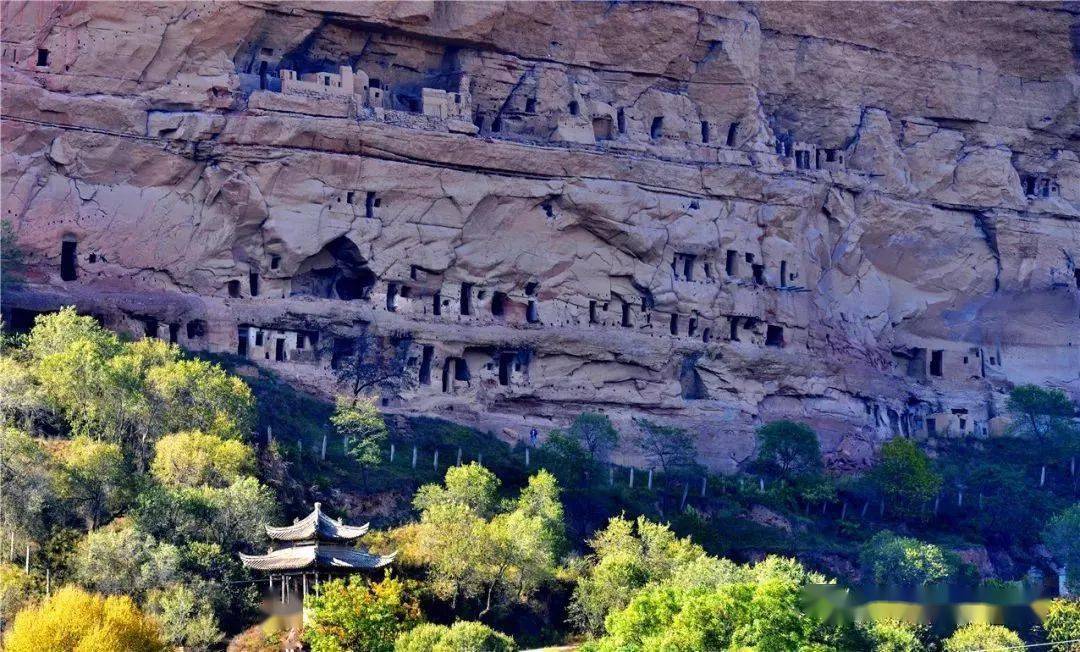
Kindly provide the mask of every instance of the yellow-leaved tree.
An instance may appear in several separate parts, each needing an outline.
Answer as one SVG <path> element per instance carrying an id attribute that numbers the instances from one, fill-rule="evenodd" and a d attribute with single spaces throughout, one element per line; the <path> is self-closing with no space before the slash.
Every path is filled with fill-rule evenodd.
<path id="1" fill-rule="evenodd" d="M 166 649 L 161 637 L 160 627 L 155 620 L 143 614 L 127 596 L 106 597 L 89 593 L 76 587 L 69 586 L 61 589 L 39 605 L 28 607 L 18 613 L 4 639 L 4 649 L 10 652 L 41 652 L 45 650 L 61 652 L 104 652 L 110 650 L 124 650 L 128 652 L 160 652 Z"/>

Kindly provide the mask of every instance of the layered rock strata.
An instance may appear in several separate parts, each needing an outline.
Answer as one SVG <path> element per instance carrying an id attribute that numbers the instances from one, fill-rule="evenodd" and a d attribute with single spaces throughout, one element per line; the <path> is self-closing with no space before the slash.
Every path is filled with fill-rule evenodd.
<path id="1" fill-rule="evenodd" d="M 370 387 L 388 411 L 441 415 L 513 438 L 562 424 L 582 409 L 608 412 L 627 433 L 641 417 L 694 430 L 702 463 L 727 470 L 751 454 L 755 425 L 782 417 L 810 422 L 836 465 L 859 464 L 885 437 L 997 434 L 1005 393 L 1016 383 L 1037 382 L 1080 396 L 1080 65 L 1077 5 L 1042 3 L 436 3 L 5 3 L 3 7 L 3 212 L 28 260 L 20 283 L 4 287 L 3 310 L 8 327 L 25 328 L 34 315 L 72 303 L 116 330 L 248 358 L 305 387 L 331 395 L 357 359 L 391 378 Z"/>

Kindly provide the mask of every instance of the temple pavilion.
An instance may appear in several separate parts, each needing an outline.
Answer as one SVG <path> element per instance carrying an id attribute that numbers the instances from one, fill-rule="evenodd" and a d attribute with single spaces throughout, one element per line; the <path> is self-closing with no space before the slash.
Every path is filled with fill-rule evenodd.
<path id="1" fill-rule="evenodd" d="M 312 512 L 292 525 L 281 527 L 266 526 L 266 533 L 274 543 L 266 555 L 240 555 L 243 565 L 254 570 L 269 572 L 272 587 L 275 573 L 282 580 L 283 602 L 287 594 L 290 576 L 300 576 L 303 581 L 303 594 L 307 593 L 307 574 L 314 574 L 317 583 L 320 571 L 330 575 L 376 569 L 386 566 L 394 560 L 396 553 L 388 555 L 375 555 L 353 545 L 369 531 L 369 524 L 357 526 L 344 524 L 339 520 L 333 519 L 322 512 L 320 503 L 316 502 Z"/>

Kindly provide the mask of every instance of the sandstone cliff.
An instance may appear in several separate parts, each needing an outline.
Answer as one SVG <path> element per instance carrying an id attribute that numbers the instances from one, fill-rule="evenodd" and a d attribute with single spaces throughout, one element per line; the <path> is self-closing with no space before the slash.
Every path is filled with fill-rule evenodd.
<path id="1" fill-rule="evenodd" d="M 813 424 L 836 465 L 859 463 L 887 436 L 995 435 L 1004 396 L 1011 384 L 1037 381 L 1080 395 L 1080 8 L 1055 3 L 453 3 L 435 2 L 160 3 L 7 2 L 2 8 L 3 210 L 29 260 L 22 283 L 3 292 L 4 321 L 20 329 L 37 313 L 73 303 L 117 330 L 170 339 L 190 349 L 241 354 L 316 392 L 334 393 L 336 374 L 359 359 L 405 379 L 372 386 L 389 411 L 437 414 L 512 437 L 561 424 L 583 409 L 606 411 L 629 432 L 635 415 L 694 429 L 702 462 L 727 469 L 750 454 L 755 424 L 785 416 Z"/>

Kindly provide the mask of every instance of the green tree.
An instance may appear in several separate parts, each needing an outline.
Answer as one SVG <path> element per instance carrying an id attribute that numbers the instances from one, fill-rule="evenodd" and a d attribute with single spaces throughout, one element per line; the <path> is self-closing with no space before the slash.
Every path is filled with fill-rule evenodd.
<path id="1" fill-rule="evenodd" d="M 777 650 L 809 649 L 821 644 L 822 624 L 804 610 L 802 596 L 805 584 L 821 582 L 824 578 L 808 572 L 794 560 L 771 557 L 760 563 L 731 574 L 730 569 L 693 584 L 682 584 L 668 580 L 651 583 L 633 594 L 626 608 L 610 613 L 605 621 L 605 635 L 591 648 L 599 652 L 634 652 L 659 649 L 677 651 L 736 649 Z"/>
<path id="2" fill-rule="evenodd" d="M 0 505 L 6 526 L 28 536 L 43 537 L 49 528 L 49 517 L 54 515 L 55 510 L 48 509 L 56 500 L 54 480 L 49 468 L 51 461 L 49 455 L 40 444 L 26 433 L 4 425 L 0 425 L 0 486 L 3 490 L 0 494 Z"/>
<path id="3" fill-rule="evenodd" d="M 864 578 L 879 584 L 903 584 L 920 585 L 946 581 L 956 573 L 959 565 L 959 559 L 955 554 L 945 550 L 939 546 L 908 537 L 900 537 L 887 530 L 878 533 L 863 546 L 860 555 L 860 564 Z"/>
<path id="4" fill-rule="evenodd" d="M 10 622 L 16 613 L 34 601 L 39 591 L 33 576 L 24 572 L 23 568 L 11 563 L 0 563 L 0 630 Z"/>
<path id="5" fill-rule="evenodd" d="M 1047 615 L 1044 620 L 1043 627 L 1046 633 L 1047 642 L 1056 643 L 1050 648 L 1052 652 L 1075 652 L 1080 646 L 1077 642 L 1080 638 L 1080 600 L 1074 599 L 1055 599 L 1050 603 Z"/>
<path id="6" fill-rule="evenodd" d="M 420 487 L 415 496 L 413 503 L 415 508 L 422 512 L 437 506 L 459 504 L 481 518 L 488 518 L 494 514 L 498 501 L 498 493 L 501 482 L 490 470 L 475 462 L 459 466 L 451 467 L 445 472 L 444 485 L 430 484 Z"/>
<path id="7" fill-rule="evenodd" d="M 626 607 L 635 591 L 649 583 L 670 579 L 678 569 L 704 556 L 704 550 L 687 538 L 679 539 L 667 526 L 654 523 L 640 516 L 635 522 L 618 516 L 611 519 L 605 529 L 597 533 L 589 543 L 594 552 L 586 559 L 587 567 L 574 590 L 570 608 L 571 620 L 582 630 L 594 633 L 601 632 L 606 617 L 611 613 Z"/>
<path id="8" fill-rule="evenodd" d="M 1013 418 L 1013 432 L 1020 435 L 1046 440 L 1073 432 L 1071 420 L 1075 413 L 1075 407 L 1066 394 L 1059 389 L 1046 389 L 1033 385 L 1020 385 L 1012 390 L 1005 406 Z"/>
<path id="9" fill-rule="evenodd" d="M 660 425 L 644 419 L 634 419 L 640 431 L 636 441 L 637 447 L 652 467 L 661 469 L 664 473 L 686 473 L 696 468 L 696 454 L 692 437 L 684 430 L 680 428 Z"/>
<path id="10" fill-rule="evenodd" d="M 338 579 L 323 583 L 317 596 L 309 594 L 304 605 L 309 611 L 309 619 L 303 636 L 313 652 L 345 652 L 351 650 L 363 650 L 367 652 L 393 652 L 396 638 L 419 622 L 420 610 L 416 600 L 410 596 L 404 583 L 388 576 L 379 582 L 374 583 L 354 574 L 347 581 Z"/>
<path id="11" fill-rule="evenodd" d="M 422 513 L 417 531 L 419 548 L 423 550 L 433 592 L 457 609 L 461 600 L 478 601 L 481 606 L 480 617 L 515 602 L 523 602 L 553 576 L 556 561 L 563 546 L 562 509 L 558 499 L 558 485 L 550 474 L 543 471 L 532 477 L 516 501 L 507 501 L 500 509 L 496 504 L 498 480 L 484 468 L 474 463 L 463 467 L 453 467 L 446 473 L 446 486 L 428 485 L 418 491 L 413 503 Z"/>
<path id="12" fill-rule="evenodd" d="M 873 652 L 925 652 L 927 648 L 921 640 L 916 626 L 897 620 L 872 620 L 861 626 Z"/>
<path id="13" fill-rule="evenodd" d="M 612 450 L 618 445 L 619 437 L 618 433 L 607 416 L 599 413 L 584 412 L 577 416 L 568 430 L 568 435 L 579 443 L 590 459 L 596 462 L 603 462 L 607 460 Z"/>
<path id="14" fill-rule="evenodd" d="M 883 444 L 879 460 L 870 471 L 870 478 L 886 502 L 896 513 L 906 517 L 917 516 L 939 491 L 941 486 L 941 478 L 934 470 L 930 460 L 912 440 L 896 437 Z"/>
<path id="15" fill-rule="evenodd" d="M 255 458 L 251 447 L 239 441 L 224 439 L 219 436 L 198 431 L 187 431 L 164 436 L 157 442 L 151 470 L 155 478 L 163 484 L 174 487 L 207 485 L 215 487 L 225 487 L 245 476 L 253 473 L 255 469 Z"/>
<path id="16" fill-rule="evenodd" d="M 384 419 L 372 400 L 351 400 L 344 397 L 339 397 L 330 420 L 336 435 L 347 440 L 350 454 L 361 468 L 365 485 L 369 468 L 378 465 L 382 460 L 382 449 L 389 435 Z"/>
<path id="17" fill-rule="evenodd" d="M 140 529 L 162 540 L 180 544 L 198 541 L 218 544 L 225 550 L 250 549 L 262 545 L 265 540 L 264 526 L 271 520 L 276 504 L 273 493 L 253 477 L 244 477 L 223 488 L 205 486 L 175 488 L 153 488 L 141 493 L 133 516 Z"/>
<path id="18" fill-rule="evenodd" d="M 1076 503 L 1053 517 L 1043 535 L 1043 539 L 1047 547 L 1056 560 L 1065 567 L 1069 587 L 1072 592 L 1080 592 L 1080 503 Z"/>
<path id="19" fill-rule="evenodd" d="M 180 553 L 174 545 L 158 543 L 153 537 L 138 532 L 132 527 L 118 527 L 97 530 L 90 533 L 80 542 L 73 560 L 73 576 L 80 585 L 97 592 L 112 595 L 130 595 L 141 600 L 150 590 L 162 588 L 177 580 L 179 576 Z"/>
<path id="20" fill-rule="evenodd" d="M 178 359 L 151 368 L 147 374 L 146 381 L 154 401 L 154 410 L 158 433 L 165 433 L 197 430 L 231 439 L 243 439 L 247 437 L 254 423 L 254 397 L 249 387 L 239 378 L 226 373 L 220 366 L 201 360 Z"/>
<path id="21" fill-rule="evenodd" d="M 563 430 L 556 429 L 549 432 L 546 440 L 540 448 L 545 465 L 551 469 L 561 481 L 571 486 L 585 485 L 595 472 L 596 466 L 579 440 L 571 436 Z"/>
<path id="22" fill-rule="evenodd" d="M 173 645 L 192 651 L 205 651 L 221 641 L 224 637 L 218 626 L 218 622 L 211 605 L 188 586 L 175 584 L 164 589 L 156 591 L 150 595 L 151 612 L 157 619 L 161 626 L 164 640 Z"/>
<path id="23" fill-rule="evenodd" d="M 457 621 L 451 626 L 432 624 L 427 623 L 419 625 L 411 630 L 400 635 L 395 643 L 394 652 L 516 652 L 518 647 L 512 638 L 479 622 Z"/>
<path id="24" fill-rule="evenodd" d="M 47 412 L 45 393 L 39 385 L 27 365 L 10 355 L 0 355 L 0 424 L 8 424 L 28 429 L 32 428 L 36 420 L 45 416 Z"/>
<path id="25" fill-rule="evenodd" d="M 820 473 L 822 466 L 822 459 L 819 441 L 815 431 L 805 424 L 784 420 L 779 420 L 760 427 L 756 430 L 757 448 L 757 460 L 761 465 L 778 473 L 783 477 L 790 479 L 803 476 L 811 476 Z"/>
<path id="26" fill-rule="evenodd" d="M 58 486 L 58 494 L 61 499 L 72 503 L 74 511 L 82 517 L 87 529 L 93 530 L 108 516 L 119 511 L 130 489 L 130 472 L 120 446 L 116 443 L 96 441 L 81 435 L 69 441 L 61 447 L 57 456 L 60 463 Z"/>
<path id="27" fill-rule="evenodd" d="M 1002 626 L 978 623 L 968 625 L 957 630 L 943 642 L 943 652 L 1002 652 L 1009 650 L 1021 649 L 1024 644 L 1021 638 L 1014 632 Z"/>
<path id="28" fill-rule="evenodd" d="M 26 608 L 18 614 L 4 638 L 4 649 L 8 652 L 74 651 L 81 652 L 121 650 L 128 652 L 163 652 L 166 648 L 162 641 L 160 629 L 155 620 L 143 614 L 127 596 L 102 596 L 88 593 L 76 587 L 64 587 L 38 605 Z"/>

